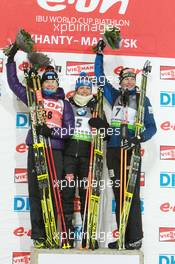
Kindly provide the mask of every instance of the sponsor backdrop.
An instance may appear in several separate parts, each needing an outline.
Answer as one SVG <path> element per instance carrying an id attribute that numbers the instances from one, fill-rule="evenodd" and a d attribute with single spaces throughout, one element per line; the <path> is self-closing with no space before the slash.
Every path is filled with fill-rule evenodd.
<path id="1" fill-rule="evenodd" d="M 37 45 L 37 50 L 45 52 L 51 59 L 60 76 L 60 84 L 68 94 L 74 90 L 75 81 L 80 71 L 84 70 L 91 75 L 94 76 L 94 62 L 95 56 L 92 51 L 92 45 L 96 44 L 104 29 L 105 23 L 120 26 L 123 38 L 121 51 L 113 51 L 107 48 L 105 52 L 104 63 L 105 73 L 115 87 L 118 87 L 118 73 L 121 68 L 126 66 L 133 67 L 137 73 L 137 84 L 140 85 L 141 70 L 144 63 L 148 58 L 151 62 L 153 68 L 148 81 L 147 94 L 151 101 L 158 129 L 156 136 L 150 141 L 142 146 L 142 156 L 143 160 L 141 178 L 141 206 L 143 218 L 144 238 L 143 249 L 146 264 L 171 264 L 175 263 L 174 247 L 175 243 L 175 225 L 174 221 L 175 209 L 174 195 L 175 181 L 175 171 L 174 167 L 175 153 L 174 133 L 175 129 L 174 115 L 175 99 L 174 85 L 175 73 L 174 47 L 175 43 L 173 36 L 175 23 L 173 11 L 175 7 L 174 0 L 169 0 L 168 4 L 162 0 L 158 5 L 152 1 L 114 0 L 110 1 L 106 0 L 28 0 L 21 2 L 15 1 L 1 1 L 1 23 L 0 48 L 4 47 L 14 40 L 17 30 L 22 27 L 31 33 Z M 29 213 L 30 209 L 28 196 L 26 162 L 28 149 L 25 143 L 25 137 L 30 126 L 28 110 L 9 90 L 6 78 L 6 58 L 0 49 L 0 103 L 1 123 L 0 152 L 1 161 L 0 208 L 0 214 L 1 224 L 0 228 L 1 246 L 0 262 L 4 264 L 17 263 L 30 263 L 30 254 L 32 243 L 30 236 L 30 222 Z M 101 246 L 106 248 L 108 242 L 116 239 L 118 235 L 115 219 L 115 203 L 111 189 L 108 183 L 108 175 L 105 162 L 104 163 L 104 175 L 105 183 L 102 187 L 101 215 L 99 225 L 99 237 Z M 22 69 L 23 63 L 27 64 L 26 54 L 19 52 L 16 58 L 19 81 L 24 82 L 24 77 Z M 80 238 L 81 222 L 79 217 L 80 203 L 77 195 L 75 202 L 76 230 L 77 242 Z M 104 107 L 109 120 L 112 111 L 106 101 Z"/>

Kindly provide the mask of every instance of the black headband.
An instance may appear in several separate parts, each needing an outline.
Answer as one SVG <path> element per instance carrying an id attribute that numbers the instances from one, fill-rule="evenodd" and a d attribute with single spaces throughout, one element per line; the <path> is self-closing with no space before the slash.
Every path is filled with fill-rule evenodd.
<path id="1" fill-rule="evenodd" d="M 122 80 L 128 77 L 134 77 L 132 78 L 136 79 L 136 74 L 133 72 L 125 72 L 124 74 L 123 72 L 119 79 L 121 84 Z"/>

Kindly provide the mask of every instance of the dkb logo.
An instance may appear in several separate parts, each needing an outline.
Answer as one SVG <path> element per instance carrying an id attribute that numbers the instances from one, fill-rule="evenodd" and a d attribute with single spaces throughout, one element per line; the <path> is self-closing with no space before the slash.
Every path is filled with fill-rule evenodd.
<path id="1" fill-rule="evenodd" d="M 160 172 L 160 187 L 163 188 L 175 188 L 175 172 Z"/>
<path id="2" fill-rule="evenodd" d="M 29 197 L 24 195 L 16 195 L 14 198 L 14 211 L 17 212 L 26 212 L 30 210 L 29 199 Z"/>
<path id="3" fill-rule="evenodd" d="M 175 255 L 165 254 L 167 255 L 159 255 L 159 264 L 175 264 Z"/>
<path id="4" fill-rule="evenodd" d="M 166 92 L 162 91 L 161 93 L 160 91 L 160 106 L 163 107 L 175 107 L 175 92 Z"/>
<path id="5" fill-rule="evenodd" d="M 29 114 L 28 113 L 18 112 L 16 116 L 16 127 L 19 128 L 29 128 L 30 126 Z"/>

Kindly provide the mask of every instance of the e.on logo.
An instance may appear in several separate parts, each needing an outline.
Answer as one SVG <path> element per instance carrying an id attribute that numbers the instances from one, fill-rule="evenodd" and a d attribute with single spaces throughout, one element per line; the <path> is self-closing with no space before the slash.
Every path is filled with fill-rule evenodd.
<path id="1" fill-rule="evenodd" d="M 163 122 L 160 126 L 161 129 L 166 131 L 171 130 L 175 130 L 175 124 L 170 122 L 171 121 L 167 121 Z"/>
<path id="2" fill-rule="evenodd" d="M 49 11 L 60 11 L 65 9 L 69 6 L 67 5 L 73 5 L 76 11 L 85 13 L 89 13 L 95 11 L 98 7 L 98 12 L 101 13 L 105 13 L 116 4 L 121 4 L 119 6 L 118 13 L 121 14 L 125 14 L 129 3 L 129 0 L 83 0 L 37 0 L 38 5 L 42 8 Z M 50 2 L 50 6 L 49 4 Z M 118 9 L 118 5 L 117 6 Z"/>
<path id="3" fill-rule="evenodd" d="M 22 143 L 16 146 L 16 151 L 20 153 L 23 153 L 27 151 L 28 150 L 28 146 L 24 143 Z"/>
<path id="4" fill-rule="evenodd" d="M 175 205 L 173 204 L 168 203 L 170 202 L 166 202 L 162 204 L 161 203 L 160 209 L 161 211 L 166 213 L 167 212 L 175 212 Z"/>
<path id="5" fill-rule="evenodd" d="M 114 69 L 114 73 L 117 75 L 119 75 L 121 70 L 125 67 L 122 66 L 119 66 Z M 142 72 L 144 70 L 136 68 L 131 68 L 132 72 L 134 72 L 136 75 Z"/>
<path id="6" fill-rule="evenodd" d="M 29 238 L 31 235 L 31 230 L 30 229 L 26 229 L 22 226 L 21 226 L 17 228 L 13 231 L 13 234 L 18 237 L 28 236 Z"/>

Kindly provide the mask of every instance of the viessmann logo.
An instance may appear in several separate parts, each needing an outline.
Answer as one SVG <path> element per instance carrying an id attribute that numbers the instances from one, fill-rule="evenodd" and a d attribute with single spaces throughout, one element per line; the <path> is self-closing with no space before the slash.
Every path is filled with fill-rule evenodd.
<path id="1" fill-rule="evenodd" d="M 128 6 L 129 4 L 129 0 L 113 0 L 111 1 L 101 0 L 55 0 L 37 0 L 38 5 L 42 8 L 49 11 L 60 11 L 64 10 L 69 6 L 70 6 L 76 10 L 76 11 L 84 13 L 90 13 L 95 11 L 103 14 L 113 7 L 114 10 L 114 8 L 119 11 L 117 12 L 120 14 L 125 14 Z"/>
<path id="2" fill-rule="evenodd" d="M 165 80 L 175 80 L 175 66 L 160 66 L 160 79 Z"/>
<path id="3" fill-rule="evenodd" d="M 17 263 L 24 264 L 30 264 L 30 259 L 31 253 L 29 252 L 13 252 L 12 255 L 12 264 L 19 264 Z"/>
<path id="4" fill-rule="evenodd" d="M 15 168 L 14 175 L 14 182 L 17 183 L 27 183 L 28 179 L 27 174 L 27 169 L 25 168 Z"/>
<path id="5" fill-rule="evenodd" d="M 175 146 L 160 146 L 160 160 L 175 160 Z"/>
<path id="6" fill-rule="evenodd" d="M 66 66 L 66 74 L 69 75 L 79 75 L 81 71 L 85 71 L 88 75 L 93 76 L 94 76 L 94 63 L 90 62 L 81 62 L 71 61 L 67 61 Z"/>
<path id="7" fill-rule="evenodd" d="M 159 241 L 162 242 L 175 242 L 175 227 L 160 227 L 159 230 Z"/>

